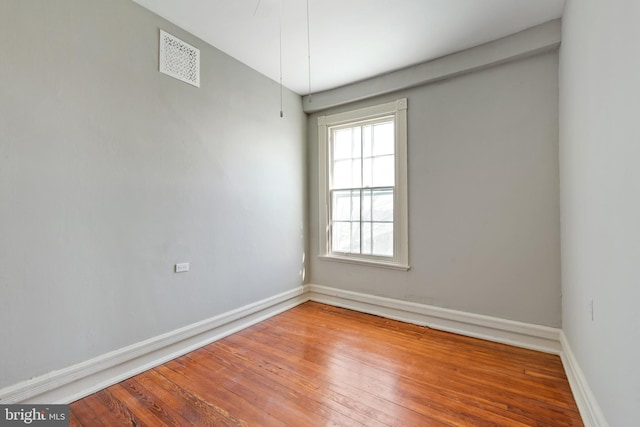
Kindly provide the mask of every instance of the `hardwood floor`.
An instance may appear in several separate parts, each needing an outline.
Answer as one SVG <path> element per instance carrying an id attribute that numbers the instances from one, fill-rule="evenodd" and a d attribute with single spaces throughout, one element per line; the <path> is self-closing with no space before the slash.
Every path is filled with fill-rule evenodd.
<path id="1" fill-rule="evenodd" d="M 329 426 L 582 426 L 581 420 L 559 357 L 443 332 L 312 302 L 308 302 L 277 316 L 71 404 L 71 426 L 164 426 Z"/>

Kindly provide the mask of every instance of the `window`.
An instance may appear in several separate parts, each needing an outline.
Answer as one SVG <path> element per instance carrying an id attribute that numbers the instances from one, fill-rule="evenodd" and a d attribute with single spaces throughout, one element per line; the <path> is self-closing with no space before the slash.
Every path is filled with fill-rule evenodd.
<path id="1" fill-rule="evenodd" d="M 319 117 L 318 121 L 319 133 L 320 256 L 327 259 L 367 264 L 408 270 L 407 171 L 407 151 L 406 98 L 393 102 L 349 112 Z"/>

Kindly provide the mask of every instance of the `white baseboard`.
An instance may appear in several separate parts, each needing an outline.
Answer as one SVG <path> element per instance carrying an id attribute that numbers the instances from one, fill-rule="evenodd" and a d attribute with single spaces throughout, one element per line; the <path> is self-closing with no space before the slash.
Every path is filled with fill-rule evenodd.
<path id="1" fill-rule="evenodd" d="M 317 285 L 309 285 L 310 290 L 309 299 L 315 301 L 393 319 L 469 336 L 559 355 L 561 359 L 573 394 L 585 427 L 605 427 L 609 426 L 570 347 L 563 330 L 559 329 L 513 321 L 388 298 Z"/>
<path id="2" fill-rule="evenodd" d="M 559 329 L 513 321 L 448 309 L 312 284 L 298 287 L 294 289 L 118 350 L 100 356 L 93 359 L 16 384 L 0 390 L 0 404 L 23 403 L 69 403 L 211 343 L 310 300 L 454 333 L 560 355 L 575 399 L 586 427 L 609 427 L 563 332 Z"/>
<path id="3" fill-rule="evenodd" d="M 310 300 L 350 309 L 445 331 L 553 354 L 561 354 L 560 329 L 502 319 L 400 300 L 343 290 L 312 284 L 310 288 Z"/>
<path id="4" fill-rule="evenodd" d="M 100 356 L 93 359 L 16 384 L 0 390 L 0 404 L 23 403 L 69 403 L 199 348 L 296 306 L 308 300 L 308 286 L 301 286 L 294 289 L 199 322 Z"/>
<path id="5" fill-rule="evenodd" d="M 583 420 L 585 427 L 608 427 L 609 425 L 605 418 L 603 413 L 586 379 L 586 378 L 575 357 L 567 339 L 563 331 L 561 331 L 560 336 L 562 347 L 562 351 L 560 355 L 573 395 Z"/>

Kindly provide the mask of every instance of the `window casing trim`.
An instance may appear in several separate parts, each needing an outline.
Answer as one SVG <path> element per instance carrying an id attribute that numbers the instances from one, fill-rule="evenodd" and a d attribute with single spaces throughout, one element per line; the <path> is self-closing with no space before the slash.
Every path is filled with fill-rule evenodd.
<path id="1" fill-rule="evenodd" d="M 407 192 L 408 188 L 407 171 L 407 99 L 403 98 L 395 101 L 351 111 L 318 117 L 319 178 L 319 258 L 329 260 L 382 267 L 403 270 L 409 270 L 408 237 L 408 203 Z M 329 235 L 330 219 L 329 181 L 330 173 L 328 137 L 330 129 L 351 123 L 373 120 L 393 116 L 395 124 L 395 175 L 394 198 L 394 257 L 383 257 L 370 255 L 337 253 L 331 252 Z"/>

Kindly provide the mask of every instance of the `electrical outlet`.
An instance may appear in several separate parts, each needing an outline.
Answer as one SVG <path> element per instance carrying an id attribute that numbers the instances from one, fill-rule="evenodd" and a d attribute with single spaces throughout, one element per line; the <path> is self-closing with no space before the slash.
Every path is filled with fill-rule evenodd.
<path id="1" fill-rule="evenodd" d="M 176 273 L 187 272 L 190 270 L 190 263 L 186 262 L 188 263 L 179 263 L 175 264 L 175 271 Z"/>
<path id="2" fill-rule="evenodd" d="M 594 303 L 593 299 L 589 299 L 588 308 L 589 314 L 591 321 L 594 321 Z"/>

